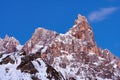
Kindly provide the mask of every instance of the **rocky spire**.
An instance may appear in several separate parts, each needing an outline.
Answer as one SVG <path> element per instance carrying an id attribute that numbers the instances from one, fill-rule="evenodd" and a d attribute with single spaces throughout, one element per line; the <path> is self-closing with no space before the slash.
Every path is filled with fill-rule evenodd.
<path id="1" fill-rule="evenodd" d="M 82 17 L 79 13 L 78 17 L 79 18 L 75 20 L 75 24 L 74 24 L 73 28 L 72 28 L 67 32 L 70 34 L 75 37 L 84 41 L 89 41 L 94 42 L 94 38 L 92 30 L 88 23 L 86 18 L 83 16 Z"/>
<path id="2" fill-rule="evenodd" d="M 74 26 L 66 33 L 71 35 L 78 39 L 83 40 L 81 41 L 86 41 L 87 42 L 87 46 L 89 46 L 92 52 L 93 50 L 95 53 L 99 53 L 97 47 L 97 46 L 94 40 L 94 36 L 91 28 L 87 20 L 83 15 L 82 17 L 79 13 L 78 16 L 79 17 L 75 20 L 74 25 Z"/>

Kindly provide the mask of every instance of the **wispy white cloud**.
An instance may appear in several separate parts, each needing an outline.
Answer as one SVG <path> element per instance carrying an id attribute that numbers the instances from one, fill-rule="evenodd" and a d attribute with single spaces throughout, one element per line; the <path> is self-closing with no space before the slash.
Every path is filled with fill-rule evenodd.
<path id="1" fill-rule="evenodd" d="M 102 8 L 97 11 L 95 11 L 91 12 L 88 16 L 88 19 L 92 22 L 96 21 L 100 21 L 104 20 L 107 16 L 113 13 L 117 10 L 119 9 L 116 7 L 110 7 L 108 8 Z"/>

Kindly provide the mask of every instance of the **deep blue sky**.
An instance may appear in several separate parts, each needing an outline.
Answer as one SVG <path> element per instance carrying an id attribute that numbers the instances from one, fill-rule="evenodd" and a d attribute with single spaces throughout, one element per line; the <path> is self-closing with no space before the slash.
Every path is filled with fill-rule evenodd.
<path id="1" fill-rule="evenodd" d="M 31 37 L 33 32 L 34 32 L 35 28 L 40 27 L 44 27 L 44 28 L 57 31 L 59 33 L 64 33 L 69 30 L 68 29 L 72 27 L 74 23 L 74 21 L 77 17 L 78 14 L 81 14 L 87 17 L 90 24 L 92 28 L 95 35 L 95 39 L 99 47 L 103 48 L 104 49 L 108 48 L 109 50 L 117 56 L 120 57 L 120 8 L 120 0 L 0 0 L 0 37 L 2 37 L 2 38 L 7 34 L 15 37 L 23 44 Z"/>

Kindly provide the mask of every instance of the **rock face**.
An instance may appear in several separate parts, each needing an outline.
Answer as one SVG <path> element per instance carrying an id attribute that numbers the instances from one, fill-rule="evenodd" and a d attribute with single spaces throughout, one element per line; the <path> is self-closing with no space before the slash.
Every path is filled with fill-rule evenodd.
<path id="1" fill-rule="evenodd" d="M 51 31 L 41 28 L 36 29 L 33 35 L 30 40 L 28 40 L 22 49 L 13 51 L 9 48 L 6 51 L 7 54 L 1 54 L 0 57 L 0 72 L 4 74 L 0 74 L 0 80 L 50 80 L 120 80 L 120 60 L 116 57 L 108 50 L 103 50 L 97 46 L 97 45 L 94 40 L 94 36 L 91 28 L 88 23 L 86 18 L 84 16 L 78 15 L 78 19 L 75 20 L 75 24 L 74 25 L 69 31 L 64 34 L 59 34 L 53 31 Z M 2 44 L 3 44 L 4 40 L 0 39 L 0 44 Z M 14 76 L 16 77 L 14 79 L 13 75 Z"/>

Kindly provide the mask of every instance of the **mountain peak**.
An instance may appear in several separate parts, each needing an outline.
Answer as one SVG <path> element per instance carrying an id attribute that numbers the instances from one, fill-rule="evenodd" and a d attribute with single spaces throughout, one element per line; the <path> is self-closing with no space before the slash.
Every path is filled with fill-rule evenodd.
<path id="1" fill-rule="evenodd" d="M 7 35 L 5 35 L 4 40 L 8 40 L 10 37 Z"/>
<path id="2" fill-rule="evenodd" d="M 36 29 L 35 30 L 35 31 L 33 35 L 39 35 L 42 31 L 42 34 L 46 34 L 48 30 L 40 27 Z"/>
<path id="3" fill-rule="evenodd" d="M 36 52 L 45 46 L 49 46 L 47 45 L 51 43 L 50 42 L 57 36 L 57 33 L 53 31 L 48 30 L 43 28 L 37 28 L 29 41 L 27 42 L 26 43 L 23 48 L 23 50 L 27 53 L 35 53 Z"/>
<path id="4" fill-rule="evenodd" d="M 15 37 L 9 37 L 7 34 L 4 39 L 1 39 L 0 37 L 0 54 L 5 53 L 9 53 L 18 51 L 17 48 L 18 45 L 20 45 L 19 41 L 14 38 Z"/>
<path id="5" fill-rule="evenodd" d="M 93 50 L 93 48 L 95 53 L 99 53 L 97 47 L 97 46 L 94 39 L 94 35 L 92 29 L 89 24 L 87 20 L 83 15 L 82 17 L 79 13 L 77 20 L 76 18 L 75 23 L 73 26 L 66 34 L 67 34 L 71 35 L 77 39 L 79 39 L 88 43 L 86 44 L 91 47 L 92 47 L 92 52 Z"/>
<path id="6" fill-rule="evenodd" d="M 90 38 L 94 40 L 93 33 L 91 27 L 90 28 L 88 21 L 87 23 L 87 19 L 83 16 L 82 17 L 79 13 L 78 15 L 78 17 L 75 21 L 75 22 L 74 26 L 66 33 L 72 34 L 71 35 L 79 39 L 85 40 L 89 40 Z"/>
<path id="7" fill-rule="evenodd" d="M 84 21 L 87 21 L 86 17 L 81 15 L 82 14 L 78 14 L 78 19 L 76 21 L 77 24 Z"/>

